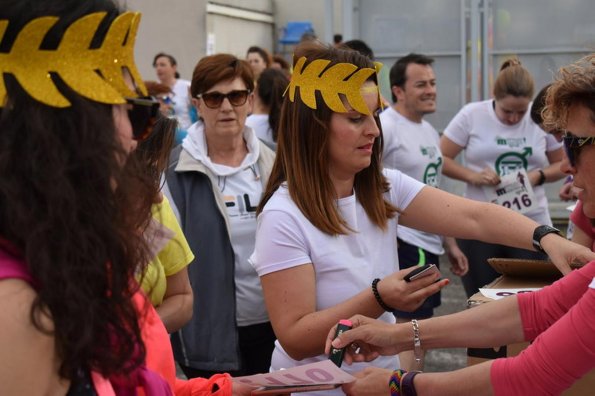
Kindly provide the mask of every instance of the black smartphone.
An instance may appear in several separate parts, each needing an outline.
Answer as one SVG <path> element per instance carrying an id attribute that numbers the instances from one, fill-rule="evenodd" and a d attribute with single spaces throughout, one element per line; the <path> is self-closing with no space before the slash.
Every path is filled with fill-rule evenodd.
<path id="1" fill-rule="evenodd" d="M 411 282 L 413 281 L 435 273 L 439 273 L 438 267 L 434 264 L 427 264 L 417 267 L 416 269 L 407 274 L 403 279 L 407 282 Z"/>

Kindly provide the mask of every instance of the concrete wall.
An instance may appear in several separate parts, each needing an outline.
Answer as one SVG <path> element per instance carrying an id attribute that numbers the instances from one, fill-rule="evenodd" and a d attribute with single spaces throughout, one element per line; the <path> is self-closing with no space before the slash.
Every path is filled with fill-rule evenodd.
<path id="1" fill-rule="evenodd" d="M 274 44 L 274 25 L 271 23 L 227 16 L 214 12 L 207 12 L 208 0 L 177 0 L 173 1 L 153 0 L 119 0 L 127 9 L 142 12 L 142 19 L 137 37 L 136 50 L 136 63 L 144 79 L 149 80 L 157 79 L 152 64 L 154 54 L 162 51 L 173 55 L 178 63 L 178 70 L 182 78 L 190 79 L 194 67 L 198 60 L 210 50 L 214 52 L 228 52 L 243 58 L 248 47 L 252 45 L 259 45 L 272 51 Z M 216 4 L 271 17 L 273 7 L 272 0 L 218 0 Z"/>
<path id="2" fill-rule="evenodd" d="M 189 79 L 196 61 L 205 54 L 206 41 L 205 37 L 206 27 L 206 0 L 180 0 L 167 2 L 160 0 L 128 0 L 126 5 L 128 9 L 142 12 L 142 17 L 137 38 L 135 58 L 137 65 L 144 79 L 155 80 L 156 78 L 152 63 L 155 54 L 162 51 L 173 55 L 178 63 L 178 70 L 183 78 Z"/>
<path id="3" fill-rule="evenodd" d="M 343 33 L 342 22 L 342 10 L 343 0 L 330 0 L 334 12 L 330 19 L 332 22 L 332 27 L 327 23 L 326 6 L 327 0 L 301 0 L 298 2 L 290 0 L 273 0 L 274 6 L 274 15 L 277 26 L 277 32 L 276 41 L 281 36 L 283 27 L 290 21 L 303 21 L 307 20 L 312 22 L 316 34 L 321 41 L 327 41 L 324 37 L 332 38 L 333 33 Z M 277 44 L 276 52 L 280 52 L 283 48 Z M 291 46 L 286 46 L 285 51 L 291 53 Z"/>

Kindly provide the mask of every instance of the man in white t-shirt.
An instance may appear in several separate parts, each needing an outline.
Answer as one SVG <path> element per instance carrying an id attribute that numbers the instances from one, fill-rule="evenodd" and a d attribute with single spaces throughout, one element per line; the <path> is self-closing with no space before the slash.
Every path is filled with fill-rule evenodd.
<path id="1" fill-rule="evenodd" d="M 390 71 L 390 77 L 393 105 L 380 115 L 384 139 L 383 166 L 396 169 L 432 187 L 439 187 L 442 170 L 442 156 L 439 146 L 439 133 L 423 117 L 434 112 L 436 108 L 436 79 L 432 67 L 433 59 L 419 54 L 410 54 L 396 61 Z M 401 269 L 424 264 L 439 264 L 438 256 L 445 252 L 443 244 L 447 249 L 454 274 L 461 275 L 466 273 L 468 265 L 466 257 L 459 249 L 454 238 L 447 238 L 406 227 L 400 225 L 398 229 L 398 254 Z M 433 309 L 440 305 L 440 294 L 437 293 L 426 300 L 420 308 L 413 312 L 394 311 L 398 321 L 408 321 L 412 319 L 421 319 L 433 316 Z M 415 369 L 419 370 L 423 368 L 415 365 L 413 353 L 409 351 L 400 354 L 401 366 L 407 369 Z"/>

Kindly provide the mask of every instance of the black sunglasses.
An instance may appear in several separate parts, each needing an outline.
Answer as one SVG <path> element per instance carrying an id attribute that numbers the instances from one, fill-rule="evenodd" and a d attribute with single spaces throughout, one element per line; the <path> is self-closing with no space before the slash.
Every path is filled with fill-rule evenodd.
<path id="1" fill-rule="evenodd" d="M 219 108 L 223 102 L 224 99 L 227 98 L 232 106 L 236 107 L 241 106 L 245 104 L 249 95 L 252 92 L 249 90 L 234 90 L 226 94 L 217 91 L 199 94 L 196 97 L 203 100 L 205 104 L 208 108 L 215 109 Z"/>
<path id="2" fill-rule="evenodd" d="M 159 106 L 159 101 L 155 98 L 151 96 L 144 96 L 146 97 L 126 98 L 126 102 L 132 106 L 128 111 L 128 115 L 132 126 L 133 134 L 133 139 L 139 141 L 145 140 L 152 132 L 154 126 L 158 118 Z"/>
<path id="3" fill-rule="evenodd" d="M 590 145 L 595 145 L 595 137 L 577 137 L 571 134 L 573 133 L 567 131 L 563 138 L 565 151 L 571 166 L 576 166 L 576 162 L 580 153 L 583 147 Z"/>

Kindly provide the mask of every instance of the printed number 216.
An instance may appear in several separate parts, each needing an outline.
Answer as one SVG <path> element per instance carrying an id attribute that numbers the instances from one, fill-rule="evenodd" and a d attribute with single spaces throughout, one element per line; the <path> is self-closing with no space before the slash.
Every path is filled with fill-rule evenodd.
<path id="1" fill-rule="evenodd" d="M 526 208 L 531 206 L 532 202 L 528 195 L 529 194 L 524 194 L 519 198 L 520 197 L 516 197 L 511 201 L 505 201 L 501 204 L 505 207 L 519 210 L 523 208 L 524 207 Z"/>

